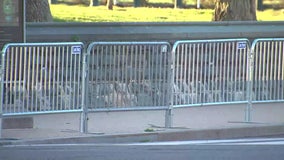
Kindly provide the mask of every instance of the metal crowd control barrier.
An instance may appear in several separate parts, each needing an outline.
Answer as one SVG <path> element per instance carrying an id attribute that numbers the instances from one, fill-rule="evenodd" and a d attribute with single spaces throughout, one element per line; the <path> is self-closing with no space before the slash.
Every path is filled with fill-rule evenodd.
<path id="1" fill-rule="evenodd" d="M 88 110 L 94 111 L 103 110 L 138 110 L 145 109 L 149 110 L 156 109 L 169 109 L 170 89 L 171 80 L 170 76 L 171 70 L 170 62 L 171 64 L 170 54 L 171 48 L 169 44 L 165 42 L 93 42 L 88 47 L 87 52 L 86 65 L 84 65 L 85 71 L 87 75 L 86 100 L 86 105 L 84 108 L 83 120 L 84 122 L 82 130 L 83 132 L 87 132 L 87 116 Z M 167 114 L 164 118 L 168 119 Z"/>
<path id="2" fill-rule="evenodd" d="M 170 68 L 170 54 L 171 48 L 169 44 L 165 42 L 95 42 L 90 44 L 87 50 L 88 55 L 87 60 L 88 77 L 87 92 L 87 105 L 89 110 L 113 110 L 126 109 L 128 108 L 132 110 L 139 109 L 156 109 L 167 108 L 169 100 Z"/>
<path id="3" fill-rule="evenodd" d="M 274 39 L 257 39 L 252 43 L 251 51 L 254 57 L 253 76 L 252 74 L 253 83 L 252 90 L 253 96 L 252 100 L 257 102 L 272 101 L 284 101 L 284 38 L 276 38 Z"/>
<path id="4" fill-rule="evenodd" d="M 89 45 L 86 54 L 82 55 L 84 47 L 82 43 L 15 43 L 6 45 L 1 52 L 1 92 L 0 121 L 3 115 L 17 115 L 41 113 L 70 112 L 81 111 L 81 132 L 87 132 L 87 111 L 124 110 L 141 110 L 166 109 L 166 126 L 170 128 L 172 121 L 172 116 L 171 112 L 174 107 L 196 106 L 206 104 L 219 104 L 237 102 L 248 103 L 246 110 L 246 122 L 251 120 L 251 108 L 252 102 L 272 102 L 284 100 L 284 38 L 276 39 L 256 39 L 250 47 L 248 39 L 229 39 L 207 40 L 177 41 L 171 51 L 171 46 L 165 42 L 94 42 Z M 0 126 L 0 138 L 1 136 L 1 124 Z"/>
<path id="5" fill-rule="evenodd" d="M 83 91 L 82 88 L 82 77 L 81 75 L 82 71 L 81 62 L 83 50 L 83 43 L 15 43 L 13 44 L 8 44 L 3 48 L 1 70 L 2 93 L 1 107 L 4 115 L 30 114 L 37 113 L 51 113 L 65 111 L 77 111 L 81 110 L 81 99 Z"/>
<path id="6" fill-rule="evenodd" d="M 221 39 L 219 40 L 203 40 L 181 41 L 176 42 L 173 47 L 174 66 L 173 79 L 173 95 L 172 100 L 175 107 L 191 106 L 214 103 L 227 103 L 246 101 L 247 99 L 247 89 L 246 89 L 248 77 L 247 73 L 248 55 L 250 50 L 249 41 L 246 39 Z"/>

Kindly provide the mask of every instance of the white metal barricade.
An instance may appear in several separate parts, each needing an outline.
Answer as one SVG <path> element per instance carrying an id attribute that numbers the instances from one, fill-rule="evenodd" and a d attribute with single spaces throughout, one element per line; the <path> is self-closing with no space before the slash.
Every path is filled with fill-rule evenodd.
<path id="1" fill-rule="evenodd" d="M 188 106 L 205 104 L 216 103 L 228 103 L 246 101 L 247 99 L 247 91 L 246 89 L 248 65 L 248 55 L 250 50 L 249 41 L 246 39 L 218 39 L 216 40 L 203 40 L 177 41 L 173 47 L 174 66 L 173 81 L 173 95 L 172 99 L 175 107 L 184 106 Z"/>
<path id="2" fill-rule="evenodd" d="M 165 42 L 95 42 L 90 44 L 87 50 L 88 55 L 87 59 L 88 69 L 87 95 L 88 95 L 87 101 L 88 108 L 97 110 L 129 108 L 132 110 L 135 109 L 141 109 L 145 108 L 149 109 L 166 108 L 168 105 L 170 92 L 168 90 L 170 82 L 169 76 L 170 70 L 170 54 L 171 48 L 169 44 Z"/>
<path id="3" fill-rule="evenodd" d="M 253 42 L 252 46 L 251 51 L 254 57 L 253 73 L 252 78 L 253 76 L 253 84 L 252 91 L 254 94 L 253 101 L 261 102 L 270 101 L 268 102 L 279 101 L 284 101 L 284 38 L 272 38 L 270 39 L 257 39 Z"/>
<path id="4" fill-rule="evenodd" d="M 2 52 L 2 65 L 1 69 L 2 85 L 1 107 L 4 115 L 30 114 L 44 112 L 42 113 L 66 111 L 73 111 L 81 109 L 81 99 L 83 91 L 82 88 L 82 65 L 81 65 L 83 49 L 84 48 L 82 43 L 13 43 L 5 46 Z"/>
<path id="5" fill-rule="evenodd" d="M 1 74 L 0 120 L 2 116 L 46 113 L 69 112 L 81 112 L 81 132 L 87 132 L 88 111 L 121 110 L 142 110 L 165 109 L 165 127 L 172 127 L 172 108 L 179 107 L 197 106 L 208 104 L 241 103 L 248 103 L 245 113 L 246 121 L 251 121 L 251 108 L 253 102 L 275 102 L 284 100 L 284 38 L 275 39 L 256 39 L 251 46 L 247 39 L 224 39 L 177 41 L 172 47 L 166 42 L 94 42 L 90 44 L 85 52 L 83 43 L 16 43 L 8 44 L 2 49 L 0 76 Z"/>

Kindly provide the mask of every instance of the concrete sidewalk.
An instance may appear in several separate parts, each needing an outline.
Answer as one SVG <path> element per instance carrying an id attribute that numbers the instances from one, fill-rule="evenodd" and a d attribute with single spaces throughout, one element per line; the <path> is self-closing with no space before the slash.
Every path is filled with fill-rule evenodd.
<path id="1" fill-rule="evenodd" d="M 165 118 L 165 110 L 145 111 L 127 111 L 105 112 L 97 112 L 89 114 L 88 129 L 88 134 L 79 133 L 80 123 L 80 113 L 75 113 L 36 115 L 32 116 L 33 128 L 11 129 L 3 129 L 0 144 L 20 144 L 43 143 L 112 143 L 135 142 L 162 141 L 187 140 L 200 139 L 214 139 L 237 138 L 261 136 L 280 136 L 284 135 L 284 103 L 263 103 L 261 104 L 253 104 L 252 117 L 252 123 L 246 123 L 244 121 L 246 104 L 237 104 L 213 106 L 208 106 L 185 108 L 178 108 L 173 111 L 173 128 L 164 128 Z"/>

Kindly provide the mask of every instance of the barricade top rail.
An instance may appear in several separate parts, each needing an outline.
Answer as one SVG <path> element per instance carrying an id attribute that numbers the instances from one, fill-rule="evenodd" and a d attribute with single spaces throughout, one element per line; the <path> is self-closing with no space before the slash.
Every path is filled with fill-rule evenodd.
<path id="1" fill-rule="evenodd" d="M 283 41 L 284 43 L 284 38 L 258 38 L 260 39 L 256 39 L 252 42 L 251 49 L 251 53 L 254 53 L 255 51 L 256 44 L 260 42 L 268 42 Z"/>
<path id="2" fill-rule="evenodd" d="M 1 53 L 5 53 L 6 50 L 10 47 L 30 47 L 34 46 L 39 47 L 43 46 L 41 47 L 48 46 L 55 46 L 70 45 L 80 45 L 84 47 L 84 43 L 82 42 L 49 42 L 45 43 L 9 43 L 5 45 L 4 46 L 1 51 L 3 52 Z"/>
<path id="3" fill-rule="evenodd" d="M 246 41 L 249 46 L 250 46 L 250 43 L 248 39 L 244 38 L 240 38 L 238 39 L 217 39 L 201 40 L 184 40 L 176 41 L 173 46 L 172 49 L 173 47 L 173 51 L 175 51 L 175 50 L 179 44 L 186 43 L 204 43 L 208 42 L 206 43 L 222 42 L 226 42 L 241 41 Z"/>
<path id="4" fill-rule="evenodd" d="M 138 44 L 136 45 L 143 44 L 154 44 L 152 45 L 157 44 L 169 44 L 168 42 L 156 41 L 117 41 L 119 42 L 115 41 L 110 41 L 106 42 L 94 42 L 90 43 L 89 47 L 91 45 L 97 44 L 104 45 L 110 44 L 123 45 L 127 45 L 131 44 L 135 45 Z"/>
<path id="5" fill-rule="evenodd" d="M 168 45 L 170 47 L 172 46 L 167 42 L 155 41 L 135 41 L 137 42 L 130 41 L 126 41 L 120 42 L 112 41 L 110 42 L 93 42 L 88 45 L 87 49 L 87 53 L 90 53 L 91 50 L 94 46 L 99 45 Z M 169 48 L 170 51 L 171 48 Z"/>
<path id="6" fill-rule="evenodd" d="M 280 39 L 280 41 L 283 40 L 284 40 L 284 38 L 257 38 L 259 39 L 255 39 L 254 42 L 259 41 L 279 41 Z"/>

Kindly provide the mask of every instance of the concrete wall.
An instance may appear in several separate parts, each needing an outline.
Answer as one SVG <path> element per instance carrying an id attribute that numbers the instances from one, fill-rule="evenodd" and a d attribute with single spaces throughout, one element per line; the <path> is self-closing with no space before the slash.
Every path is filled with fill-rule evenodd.
<path id="1" fill-rule="evenodd" d="M 257 38 L 284 37 L 284 22 L 254 22 L 251 21 L 247 22 L 190 22 L 168 23 L 27 23 L 26 32 L 26 36 L 27 42 L 49 42 L 72 41 L 80 41 L 84 42 L 99 41 L 155 41 L 159 40 L 173 42 L 177 40 L 200 39 L 232 38 L 247 38 L 251 40 Z"/>

